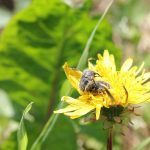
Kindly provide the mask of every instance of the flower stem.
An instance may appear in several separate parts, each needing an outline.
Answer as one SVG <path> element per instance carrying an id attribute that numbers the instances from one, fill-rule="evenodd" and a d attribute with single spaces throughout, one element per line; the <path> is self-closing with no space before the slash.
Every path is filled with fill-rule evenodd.
<path id="1" fill-rule="evenodd" d="M 107 150 L 112 150 L 112 132 L 113 128 L 110 128 L 108 131 L 107 146 Z"/>

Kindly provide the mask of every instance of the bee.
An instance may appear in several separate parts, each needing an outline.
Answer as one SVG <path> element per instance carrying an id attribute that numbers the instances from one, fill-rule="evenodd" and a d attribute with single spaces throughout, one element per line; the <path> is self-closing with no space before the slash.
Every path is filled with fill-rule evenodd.
<path id="1" fill-rule="evenodd" d="M 89 70 L 85 70 L 83 73 L 83 74 L 80 80 L 79 87 L 81 91 L 86 92 L 90 92 L 94 94 L 104 93 L 105 91 L 107 92 L 110 87 L 111 86 L 107 83 L 103 81 L 95 81 L 94 78 L 100 76 L 99 74 L 93 71 Z"/>

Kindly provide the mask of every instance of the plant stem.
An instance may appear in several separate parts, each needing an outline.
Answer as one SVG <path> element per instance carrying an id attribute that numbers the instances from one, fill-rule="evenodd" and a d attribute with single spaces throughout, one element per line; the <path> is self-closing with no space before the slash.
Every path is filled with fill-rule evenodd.
<path id="1" fill-rule="evenodd" d="M 113 128 L 110 128 L 108 131 L 107 146 L 107 150 L 112 150 L 112 132 Z"/>
<path id="2" fill-rule="evenodd" d="M 80 59 L 78 64 L 77 67 L 78 69 L 82 70 L 83 68 L 82 69 L 83 65 L 85 68 L 85 65 L 87 61 L 88 60 L 83 58 L 85 57 L 88 58 L 89 50 L 94 37 L 96 32 L 98 28 L 102 22 L 108 11 L 113 3 L 114 0 L 111 0 L 105 9 L 104 12 L 100 18 L 98 22 L 92 32 L 87 42 L 83 52 Z"/>

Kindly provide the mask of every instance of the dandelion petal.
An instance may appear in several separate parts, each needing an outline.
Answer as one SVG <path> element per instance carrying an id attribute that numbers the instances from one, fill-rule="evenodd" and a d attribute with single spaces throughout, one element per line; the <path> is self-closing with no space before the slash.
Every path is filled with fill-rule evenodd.
<path id="1" fill-rule="evenodd" d="M 128 71 L 132 65 L 133 61 L 130 57 L 129 59 L 127 59 L 124 63 L 121 68 L 121 71 Z"/>

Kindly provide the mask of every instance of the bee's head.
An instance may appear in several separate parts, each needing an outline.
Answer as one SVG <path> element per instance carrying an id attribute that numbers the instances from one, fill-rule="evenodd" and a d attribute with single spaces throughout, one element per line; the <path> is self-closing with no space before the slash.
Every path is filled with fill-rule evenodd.
<path id="1" fill-rule="evenodd" d="M 83 77 L 93 80 L 95 76 L 96 77 L 101 76 L 99 74 L 91 70 L 85 70 L 83 73 Z"/>

